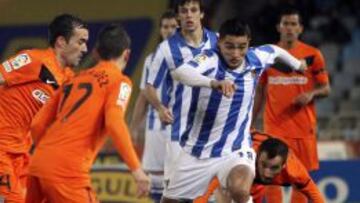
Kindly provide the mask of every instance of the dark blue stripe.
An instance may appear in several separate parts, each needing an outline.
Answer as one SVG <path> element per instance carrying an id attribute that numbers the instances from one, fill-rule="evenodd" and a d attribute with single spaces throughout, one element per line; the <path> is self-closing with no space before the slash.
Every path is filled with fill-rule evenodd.
<path id="1" fill-rule="evenodd" d="M 171 53 L 175 66 L 175 68 L 177 68 L 183 63 L 183 59 L 178 43 L 177 37 L 176 36 L 172 36 L 168 41 Z"/>
<path id="2" fill-rule="evenodd" d="M 149 108 L 149 115 L 148 120 L 149 118 L 148 124 L 148 126 L 149 124 L 148 129 L 153 130 L 154 128 L 155 119 L 155 115 L 154 108 L 150 107 Z"/>
<path id="3" fill-rule="evenodd" d="M 274 53 L 274 49 L 269 45 L 265 45 L 258 47 L 259 50 L 264 51 L 270 53 Z"/>
<path id="4" fill-rule="evenodd" d="M 165 79 L 162 83 L 161 92 L 161 101 L 163 105 L 167 107 L 170 101 L 171 97 L 171 93 L 173 89 L 173 82 L 172 78 L 170 74 L 170 72 L 169 71 L 166 75 Z"/>
<path id="5" fill-rule="evenodd" d="M 160 67 L 155 79 L 155 80 L 153 84 L 154 87 L 157 88 L 158 88 L 163 80 L 164 77 L 168 70 L 167 70 L 168 68 L 165 60 L 163 60 Z"/>
<path id="6" fill-rule="evenodd" d="M 144 84 L 146 85 L 148 83 L 149 71 L 149 67 L 146 67 L 145 70 L 145 79 Z"/>
<path id="7" fill-rule="evenodd" d="M 192 128 L 197 109 L 198 101 L 200 92 L 200 88 L 197 87 L 195 88 L 196 87 L 192 88 L 192 95 L 191 99 L 190 106 L 187 118 L 186 128 L 184 132 L 181 136 L 180 141 L 180 145 L 183 146 L 184 146 L 189 137 L 189 134 Z"/>
<path id="8" fill-rule="evenodd" d="M 189 61 L 188 64 L 195 68 L 196 68 L 200 65 L 194 61 Z"/>
<path id="9" fill-rule="evenodd" d="M 261 63 L 260 59 L 257 56 L 254 52 L 254 49 L 252 49 L 248 51 L 245 57 L 247 63 L 246 67 L 252 67 L 250 66 L 253 65 L 257 66 L 255 67 L 260 67 L 262 66 Z M 252 64 L 251 65 L 250 65 L 248 64 Z"/>
<path id="10" fill-rule="evenodd" d="M 184 90 L 184 86 L 180 84 L 178 84 L 175 91 L 175 100 L 173 108 L 173 111 L 174 121 L 172 125 L 171 134 L 171 140 L 174 141 L 179 141 L 180 136 L 181 120 L 182 101 L 183 92 Z"/>
<path id="11" fill-rule="evenodd" d="M 215 120 L 220 104 L 222 98 L 222 94 L 218 91 L 216 90 L 212 90 L 210 96 L 209 101 L 203 120 L 198 139 L 195 145 L 192 150 L 192 155 L 197 156 L 195 157 L 200 157 L 201 154 L 205 144 L 206 144 L 209 138 L 211 131 L 212 128 L 214 124 Z M 222 69 L 218 69 L 215 78 L 219 80 L 223 80 L 225 78 L 225 74 L 220 70 Z"/>
<path id="12" fill-rule="evenodd" d="M 248 105 L 246 118 L 245 119 L 241 125 L 239 129 L 239 132 L 237 138 L 234 140 L 232 148 L 232 151 L 235 151 L 241 148 L 241 144 L 244 138 L 244 132 L 245 128 L 250 116 L 249 116 L 252 112 L 250 111 L 252 106 L 253 106 L 254 99 L 250 100 L 250 101 Z M 253 82 L 253 88 L 251 96 L 252 98 L 255 93 L 256 89 L 256 85 L 257 81 L 256 78 Z M 257 73 L 258 75 L 258 72 Z M 251 141 L 250 142 L 251 144 Z"/>
<path id="13" fill-rule="evenodd" d="M 211 153 L 211 157 L 216 157 L 220 156 L 227 139 L 229 134 L 233 132 L 235 128 L 238 118 L 244 94 L 244 80 L 242 76 L 236 79 L 235 82 L 238 88 L 234 95 L 232 103 L 231 102 L 229 113 L 225 123 L 223 131 L 220 139 L 213 147 Z"/>
<path id="14" fill-rule="evenodd" d="M 211 50 L 212 48 L 216 48 L 217 46 L 218 37 L 217 37 L 216 33 L 212 32 L 209 31 L 208 33 L 211 46 Z"/>

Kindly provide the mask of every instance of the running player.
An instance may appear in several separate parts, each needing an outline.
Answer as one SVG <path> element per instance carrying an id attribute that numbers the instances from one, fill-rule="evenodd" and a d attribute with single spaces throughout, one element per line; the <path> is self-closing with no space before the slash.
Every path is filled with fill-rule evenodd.
<path id="1" fill-rule="evenodd" d="M 197 97 L 198 91 L 185 86 L 173 80 L 170 71 L 175 69 L 183 63 L 188 61 L 203 50 L 216 47 L 217 38 L 216 33 L 204 28 L 201 23 L 204 16 L 204 8 L 202 0 L 179 0 L 175 10 L 178 15 L 180 23 L 180 29 L 172 36 L 160 44 L 154 54 L 150 69 L 148 80 L 145 90 L 145 94 L 149 102 L 158 112 L 160 120 L 165 124 L 171 123 L 171 126 L 167 127 L 167 148 L 165 160 L 164 177 L 165 181 L 167 180 L 172 167 L 177 156 L 180 150 L 179 141 L 180 134 L 186 130 L 187 115 L 191 113 L 189 110 L 190 102 Z M 161 96 L 156 93 L 159 88 L 163 88 Z"/>
<path id="2" fill-rule="evenodd" d="M 319 166 L 316 137 L 316 123 L 315 100 L 329 95 L 330 91 L 329 79 L 325 67 L 325 63 L 321 52 L 317 49 L 300 41 L 298 36 L 303 32 L 303 28 L 300 15 L 298 11 L 293 9 L 286 9 L 280 16 L 280 21 L 277 28 L 280 34 L 279 46 L 287 50 L 291 54 L 297 58 L 306 60 L 309 69 L 303 74 L 289 71 L 289 68 L 279 63 L 275 64 L 273 68 L 267 70 L 262 77 L 257 90 L 257 94 L 254 107 L 254 120 L 257 116 L 264 101 L 265 107 L 263 120 L 264 128 L 264 132 L 275 135 L 285 140 L 294 151 L 297 156 L 309 171 L 317 170 Z M 272 192 L 268 199 L 270 203 L 274 202 L 278 203 L 282 198 L 281 187 L 271 188 Z M 292 194 L 292 202 L 297 203 L 307 202 L 307 198 L 295 189 Z"/>
<path id="3" fill-rule="evenodd" d="M 130 127 L 133 135 L 138 142 L 139 138 L 139 132 L 142 126 L 141 124 L 146 116 L 145 137 L 145 146 L 142 161 L 143 169 L 149 174 L 151 181 L 151 188 L 150 195 L 154 202 L 159 202 L 161 198 L 163 190 L 164 162 L 166 151 L 166 134 L 165 125 L 162 124 L 156 111 L 151 105 L 148 105 L 148 101 L 146 99 L 144 90 L 150 69 L 150 65 L 153 54 L 153 52 L 146 57 L 143 70 L 140 87 L 140 92 L 137 98 L 136 103 L 131 122 Z M 167 11 L 160 17 L 160 40 L 162 41 L 174 34 L 178 25 L 174 11 Z M 166 94 L 166 92 L 162 93 L 162 91 L 166 91 L 165 82 L 161 82 L 161 86 L 156 89 L 158 97 L 160 98 L 162 94 Z"/>
<path id="4" fill-rule="evenodd" d="M 187 85 L 196 86 L 197 96 L 190 104 L 191 113 L 187 119 L 186 131 L 181 135 L 180 144 L 183 149 L 180 153 L 164 193 L 164 202 L 177 202 L 183 199 L 192 200 L 204 194 L 211 178 L 218 177 L 222 187 L 227 190 L 235 202 L 246 202 L 251 201 L 250 190 L 255 174 L 255 159 L 256 155 L 252 149 L 250 133 L 251 113 L 256 84 L 260 75 L 268 66 L 276 61 L 281 61 L 296 70 L 302 70 L 306 68 L 304 64 L 277 46 L 269 45 L 248 49 L 250 40 L 250 30 L 247 25 L 235 19 L 231 19 L 221 25 L 218 46 L 219 50 L 207 50 L 187 63 L 172 71 L 173 77 Z"/>
<path id="5" fill-rule="evenodd" d="M 52 96 L 54 92 L 68 77 L 72 75 L 72 71 L 65 67 L 72 67 L 78 65 L 80 60 L 87 50 L 88 30 L 84 22 L 80 19 L 67 13 L 56 17 L 50 24 L 48 28 L 49 32 L 49 40 L 50 48 L 43 50 L 38 49 L 24 50 L 0 64 L 0 140 L 0 197 L 4 198 L 6 202 L 24 202 L 25 198 L 25 187 L 26 173 L 28 165 L 29 150 L 31 146 L 31 140 L 28 134 L 33 117 L 47 100 Z"/>
<path id="6" fill-rule="evenodd" d="M 81 73 L 76 77 L 65 83 L 61 90 L 40 111 L 35 118 L 32 125 L 32 133 L 36 146 L 30 167 L 30 175 L 28 187 L 29 191 L 25 202 L 36 203 L 45 201 L 61 203 L 76 202 L 80 203 L 87 202 L 96 202 L 95 196 L 91 189 L 89 173 L 93 162 L 102 146 L 107 135 L 111 136 L 118 151 L 131 171 L 138 185 L 138 191 L 140 196 L 148 194 L 149 180 L 141 168 L 130 138 L 124 116 L 127 105 L 131 92 L 131 81 L 121 73 L 129 58 L 130 50 L 130 40 L 125 30 L 115 25 L 109 25 L 102 30 L 99 35 L 96 50 L 101 60 L 96 66 Z"/>

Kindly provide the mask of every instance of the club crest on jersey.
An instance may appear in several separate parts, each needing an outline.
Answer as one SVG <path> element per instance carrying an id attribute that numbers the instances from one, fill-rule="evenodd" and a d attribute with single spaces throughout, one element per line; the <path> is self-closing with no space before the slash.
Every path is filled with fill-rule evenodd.
<path id="1" fill-rule="evenodd" d="M 13 70 L 19 69 L 20 68 L 30 63 L 31 63 L 31 59 L 28 54 L 24 53 L 25 54 L 20 54 L 18 55 L 14 58 L 10 60 L 10 64 L 11 64 Z"/>
<path id="2" fill-rule="evenodd" d="M 45 104 L 47 102 L 50 97 L 50 96 L 46 94 L 46 93 L 41 90 L 37 89 L 35 89 L 32 93 L 32 95 L 35 99 L 43 104 Z"/>
<path id="3" fill-rule="evenodd" d="M 199 55 L 198 55 L 194 58 L 194 62 L 198 63 L 196 64 L 201 64 L 203 62 L 207 59 L 207 56 L 203 54 Z"/>
<path id="4" fill-rule="evenodd" d="M 131 91 L 131 86 L 129 84 L 122 82 L 120 85 L 120 90 L 119 95 L 117 100 L 117 104 L 123 107 L 124 108 L 125 108 L 128 101 L 130 97 Z"/>

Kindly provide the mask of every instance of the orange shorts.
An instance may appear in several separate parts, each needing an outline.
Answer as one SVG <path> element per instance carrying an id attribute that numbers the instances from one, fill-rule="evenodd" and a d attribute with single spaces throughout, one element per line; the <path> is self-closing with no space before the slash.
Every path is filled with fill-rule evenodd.
<path id="1" fill-rule="evenodd" d="M 296 138 L 285 138 L 285 139 L 289 146 L 294 152 L 295 154 L 303 164 L 308 171 L 318 170 L 319 168 L 319 162 L 317 149 L 317 145 L 316 138 L 312 136 L 310 138 L 310 136 L 305 139 L 301 138 L 302 139 Z"/>
<path id="2" fill-rule="evenodd" d="M 10 203 L 21 203 L 25 201 L 26 185 L 25 185 L 28 166 L 29 166 L 29 155 L 24 153 L 15 154 L 6 152 L 0 151 L 0 199 L 3 199 Z"/>
<path id="3" fill-rule="evenodd" d="M 50 203 L 54 202 L 59 203 L 96 203 L 100 202 L 95 198 L 97 197 L 90 187 L 78 186 L 75 184 L 71 184 L 63 182 L 59 183 L 49 180 L 32 176 L 28 176 L 28 191 L 26 197 L 26 203 Z"/>

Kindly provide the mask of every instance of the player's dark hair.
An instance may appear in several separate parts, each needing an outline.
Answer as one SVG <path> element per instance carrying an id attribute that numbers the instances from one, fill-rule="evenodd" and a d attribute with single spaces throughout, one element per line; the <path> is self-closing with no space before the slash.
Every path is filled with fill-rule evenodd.
<path id="1" fill-rule="evenodd" d="M 187 3 L 194 2 L 199 4 L 200 11 L 203 12 L 204 12 L 204 8 L 205 9 L 203 0 L 177 0 L 175 5 L 176 5 L 175 9 L 174 9 L 176 13 L 179 13 L 179 7 L 182 6 L 183 6 Z"/>
<path id="2" fill-rule="evenodd" d="M 219 38 L 222 39 L 226 36 L 228 35 L 235 36 L 246 36 L 249 38 L 251 38 L 251 31 L 249 25 L 244 22 L 238 19 L 234 18 L 228 20 L 223 23 L 222 24 L 219 30 Z"/>
<path id="3" fill-rule="evenodd" d="M 165 19 L 176 19 L 176 17 L 177 17 L 175 12 L 172 10 L 168 10 L 166 11 L 161 15 L 159 25 L 162 26 L 162 21 Z"/>
<path id="4" fill-rule="evenodd" d="M 288 152 L 288 147 L 284 142 L 279 139 L 275 138 L 270 138 L 264 141 L 263 141 L 259 147 L 259 153 L 257 154 L 260 154 L 264 152 L 266 152 L 268 158 L 271 159 L 276 158 L 274 157 L 279 156 L 283 158 L 284 162 L 287 160 Z"/>
<path id="5" fill-rule="evenodd" d="M 283 16 L 293 15 L 297 15 L 299 18 L 299 23 L 302 24 L 302 20 L 300 11 L 295 8 L 296 7 L 291 6 L 287 6 L 283 8 L 280 12 L 278 18 L 278 23 L 280 23 Z"/>
<path id="6" fill-rule="evenodd" d="M 106 26 L 99 32 L 97 39 L 97 43 L 96 48 L 101 59 L 106 60 L 115 59 L 119 57 L 123 52 L 126 49 L 130 48 L 131 41 L 127 33 L 123 27 L 115 24 L 111 24 Z"/>
<path id="7" fill-rule="evenodd" d="M 48 30 L 48 38 L 50 46 L 54 48 L 56 40 L 59 36 L 63 36 L 67 42 L 68 42 L 72 35 L 75 28 L 81 28 L 88 29 L 87 25 L 84 21 L 77 17 L 69 14 L 61 14 L 63 15 L 56 16 L 53 20 L 49 25 Z"/>

